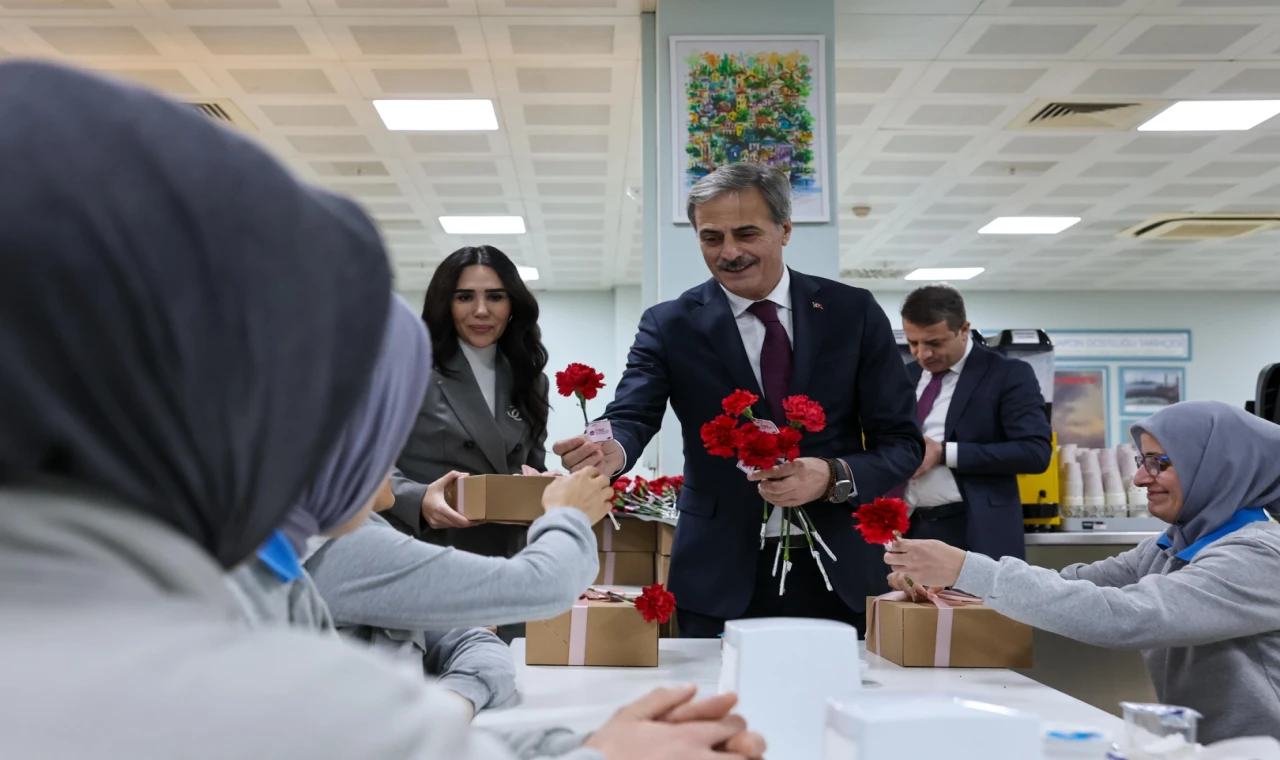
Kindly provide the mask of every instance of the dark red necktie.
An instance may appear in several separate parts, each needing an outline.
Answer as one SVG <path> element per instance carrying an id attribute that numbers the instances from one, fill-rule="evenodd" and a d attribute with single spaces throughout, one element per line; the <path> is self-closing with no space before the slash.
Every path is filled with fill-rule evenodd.
<path id="1" fill-rule="evenodd" d="M 949 370 L 944 370 L 933 375 L 918 399 L 917 416 L 919 426 L 922 431 L 926 420 L 933 408 L 940 393 L 944 376 L 949 373 Z M 904 483 L 891 490 L 886 496 L 890 498 L 904 498 L 906 484 Z"/>
<path id="2" fill-rule="evenodd" d="M 760 356 L 760 372 L 764 395 L 769 407 L 772 421 L 780 426 L 786 422 L 782 403 L 789 391 L 792 372 L 792 346 L 785 329 L 779 319 L 776 304 L 767 300 L 753 303 L 747 310 L 765 325 L 765 337 Z"/>

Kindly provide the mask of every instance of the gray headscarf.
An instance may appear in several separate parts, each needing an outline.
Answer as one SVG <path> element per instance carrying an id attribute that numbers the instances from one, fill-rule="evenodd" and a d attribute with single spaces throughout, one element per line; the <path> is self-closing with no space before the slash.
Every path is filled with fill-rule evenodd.
<path id="1" fill-rule="evenodd" d="M 1280 504 L 1280 426 L 1224 403 L 1215 401 L 1192 401 L 1175 404 L 1132 426 L 1131 431 L 1135 443 L 1141 448 L 1141 433 L 1146 432 L 1162 445 L 1176 470 L 1183 492 L 1184 503 L 1176 522 L 1165 533 L 1175 554 L 1222 526 L 1242 507 L 1262 507 L 1271 512 Z"/>
<path id="2" fill-rule="evenodd" d="M 420 409 L 430 375 L 431 361 L 430 341 L 422 321 L 398 295 L 392 299 L 385 332 L 369 386 L 325 462 L 323 470 L 291 511 L 281 529 L 296 551 L 302 554 L 307 540 L 338 527 L 353 517 L 375 492 L 388 474 L 406 441 Z"/>
<path id="3" fill-rule="evenodd" d="M 372 221 L 353 203 L 305 186 L 251 140 L 157 94 L 65 67 L 41 62 L 0 63 L 0 255 L 0 482 L 50 477 L 92 488 L 186 535 L 228 568 L 256 551 L 312 482 L 366 388 L 384 330 L 391 285 L 387 256 Z"/>

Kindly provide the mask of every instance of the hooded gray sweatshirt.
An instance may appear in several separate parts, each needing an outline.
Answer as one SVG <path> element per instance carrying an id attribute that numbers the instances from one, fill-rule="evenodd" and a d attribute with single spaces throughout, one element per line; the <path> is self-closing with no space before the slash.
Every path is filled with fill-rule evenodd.
<path id="1" fill-rule="evenodd" d="M 988 606 L 1015 620 L 1096 646 L 1141 650 L 1161 702 L 1194 708 L 1204 716 L 1199 736 L 1204 743 L 1245 736 L 1280 736 L 1280 603 L 1275 594 L 1275 579 L 1280 577 L 1280 527 L 1265 514 L 1280 502 L 1280 427 L 1218 402 L 1188 402 L 1172 406 L 1133 428 L 1136 441 L 1145 431 L 1162 444 L 1181 484 L 1185 502 L 1177 520 L 1164 535 L 1148 539 L 1131 551 L 1096 563 L 1072 565 L 1059 573 L 1007 557 L 997 561 L 969 552 L 955 588 L 982 597 Z"/>

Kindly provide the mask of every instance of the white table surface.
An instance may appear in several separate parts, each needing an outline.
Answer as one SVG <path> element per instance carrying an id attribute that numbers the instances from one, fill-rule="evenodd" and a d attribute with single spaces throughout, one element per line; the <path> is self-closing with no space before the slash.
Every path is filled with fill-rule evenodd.
<path id="1" fill-rule="evenodd" d="M 508 706 L 480 713 L 475 722 L 480 727 L 505 729 L 562 726 L 578 731 L 591 731 L 603 723 L 616 709 L 661 686 L 696 682 L 702 696 L 717 694 L 720 668 L 720 640 L 660 639 L 660 665 L 655 668 L 626 668 L 525 666 L 524 639 L 516 639 L 510 647 L 517 664 L 518 698 Z M 1121 719 L 1012 671 L 999 669 L 902 668 L 875 655 L 859 652 L 870 664 L 863 677 L 865 690 L 889 692 L 928 692 L 961 696 L 1035 713 L 1045 722 L 1087 726 L 1118 737 L 1122 726 Z"/>

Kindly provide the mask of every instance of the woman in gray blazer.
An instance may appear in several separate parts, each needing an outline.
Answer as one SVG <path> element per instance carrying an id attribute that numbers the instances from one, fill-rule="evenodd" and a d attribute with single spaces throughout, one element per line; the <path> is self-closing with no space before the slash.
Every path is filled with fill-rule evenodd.
<path id="1" fill-rule="evenodd" d="M 392 483 L 397 503 L 386 516 L 399 529 L 423 540 L 487 556 L 511 557 L 525 545 L 526 527 L 489 524 L 474 526 L 438 499 L 427 497 L 427 486 L 436 480 L 466 474 L 517 474 L 526 467 L 544 471 L 548 381 L 543 373 L 548 358 L 538 326 L 539 306 L 511 260 L 494 246 L 465 247 L 449 255 L 435 271 L 426 293 L 422 315 L 435 349 L 433 377 L 409 439 L 398 460 Z"/>

